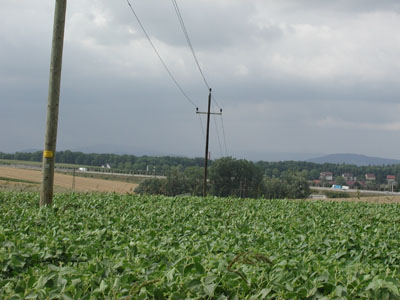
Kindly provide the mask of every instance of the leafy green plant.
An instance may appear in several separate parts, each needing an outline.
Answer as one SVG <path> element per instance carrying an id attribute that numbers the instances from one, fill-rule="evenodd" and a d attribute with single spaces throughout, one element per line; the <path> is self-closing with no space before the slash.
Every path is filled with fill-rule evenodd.
<path id="1" fill-rule="evenodd" d="M 395 204 L 340 203 L 332 202 L 221 198 L 175 197 L 102 194 L 56 194 L 53 208 L 38 208 L 38 194 L 28 193 L 0 193 L 0 299 L 399 299 L 400 277 L 400 206 Z"/>

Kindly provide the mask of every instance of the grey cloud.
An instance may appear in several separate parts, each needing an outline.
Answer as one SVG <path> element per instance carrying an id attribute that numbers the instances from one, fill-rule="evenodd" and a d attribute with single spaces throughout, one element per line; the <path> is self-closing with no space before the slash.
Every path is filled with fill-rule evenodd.
<path id="1" fill-rule="evenodd" d="M 371 0 L 350 0 L 352 1 L 344 0 L 329 1 L 321 0 L 285 0 L 283 1 L 289 9 L 304 10 L 324 10 L 326 9 L 352 13 L 355 12 L 359 12 L 384 11 L 400 11 L 400 3 L 395 0 L 383 0 L 379 1 Z"/>
<path id="2" fill-rule="evenodd" d="M 400 44 L 397 38 L 389 33 L 400 23 L 392 12 L 398 7 L 395 1 L 222 1 L 208 0 L 204 1 L 179 1 L 184 19 L 201 64 L 219 102 L 223 108 L 228 147 L 232 154 L 242 151 L 269 152 L 307 152 L 311 153 L 350 152 L 398 157 L 395 150 L 399 147 L 396 127 L 399 110 L 397 97 L 400 93 L 398 56 Z M 60 108 L 59 149 L 75 148 L 100 144 L 106 144 L 188 155 L 203 155 L 203 142 L 199 121 L 192 106 L 180 94 L 160 64 L 124 1 L 69 1 Z M 0 5 L 0 131 L 0 152 L 42 147 L 47 91 L 53 10 L 52 4 L 38 0 L 27 3 L 22 11 L 15 1 L 4 0 Z M 187 92 L 202 110 L 206 107 L 207 93 L 186 44 L 170 1 L 132 1 L 167 64 Z M 219 156 L 218 141 L 213 122 L 211 147 L 213 155 Z M 384 150 L 377 143 L 386 144 Z"/>
<path id="3" fill-rule="evenodd" d="M 179 3 L 184 20 L 192 39 L 193 44 L 198 51 L 216 51 L 220 48 L 228 47 L 233 45 L 239 41 L 244 42 L 250 38 L 253 32 L 260 32 L 260 35 L 277 34 L 268 29 L 260 29 L 246 17 L 256 12 L 255 4 L 250 2 L 237 1 L 233 1 L 228 4 L 211 1 L 194 2 L 180 1 Z M 186 43 L 173 7 L 171 1 L 164 1 L 162 2 L 153 0 L 144 2 L 131 1 L 134 8 L 151 37 L 164 43 L 181 47 L 186 47 Z M 118 31 L 122 28 L 126 30 L 129 27 L 134 28 L 137 33 L 129 35 L 130 38 L 138 38 L 143 35 L 140 28 L 125 1 L 112 3 L 111 4 L 106 1 L 97 1 L 102 10 L 109 18 L 106 30 L 98 29 L 93 31 L 94 36 L 103 42 L 119 38 L 121 42 L 129 40 L 125 35 Z M 114 32 L 114 37 L 106 36 L 107 32 Z M 94 14 L 89 18 L 94 22 Z"/>

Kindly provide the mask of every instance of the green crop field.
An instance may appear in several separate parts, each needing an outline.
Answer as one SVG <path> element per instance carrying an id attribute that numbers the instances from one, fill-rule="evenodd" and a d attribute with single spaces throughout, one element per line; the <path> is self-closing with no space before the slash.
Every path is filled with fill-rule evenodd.
<path id="1" fill-rule="evenodd" d="M 176 198 L 108 194 L 57 194 L 53 208 L 38 209 L 38 194 L 20 193 L 0 193 L 0 299 L 272 299 L 400 299 L 400 206 L 396 204 L 379 204 L 266 200 L 203 198 L 190 197 Z"/>

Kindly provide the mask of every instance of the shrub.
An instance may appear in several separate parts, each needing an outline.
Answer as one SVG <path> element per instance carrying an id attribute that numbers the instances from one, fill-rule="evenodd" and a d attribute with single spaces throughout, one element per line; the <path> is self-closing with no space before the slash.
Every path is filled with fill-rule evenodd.
<path id="1" fill-rule="evenodd" d="M 138 194 L 157 195 L 161 195 L 166 193 L 165 186 L 166 188 L 166 179 L 153 178 L 149 178 L 140 183 L 138 187 L 133 191 Z"/>
<path id="2" fill-rule="evenodd" d="M 281 178 L 268 178 L 264 183 L 264 197 L 268 199 L 282 199 L 286 198 L 291 199 L 304 199 L 308 197 L 310 193 L 309 183 L 305 178 L 297 174 L 289 174 Z"/>
<path id="3" fill-rule="evenodd" d="M 346 192 L 340 191 L 326 191 L 324 194 L 329 198 L 349 198 L 350 196 L 350 194 Z"/>

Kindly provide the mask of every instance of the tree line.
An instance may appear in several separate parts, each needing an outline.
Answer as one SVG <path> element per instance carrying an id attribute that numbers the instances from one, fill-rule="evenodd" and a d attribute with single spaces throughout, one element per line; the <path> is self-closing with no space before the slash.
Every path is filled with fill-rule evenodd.
<path id="1" fill-rule="evenodd" d="M 108 165 L 112 168 L 124 171 L 144 174 L 167 175 L 176 168 L 183 173 L 188 167 L 202 167 L 204 164 L 204 158 L 193 158 L 170 156 L 144 156 L 109 154 L 103 154 L 75 152 L 67 150 L 56 152 L 56 163 L 78 164 L 88 166 L 99 167 Z M 273 162 L 259 161 L 254 163 L 257 168 L 261 170 L 262 175 L 268 178 L 274 178 L 283 179 L 294 173 L 309 180 L 314 180 L 319 178 L 321 172 L 332 172 L 335 178 L 345 173 L 351 173 L 359 180 L 364 180 L 367 173 L 373 173 L 376 177 L 376 184 L 386 184 L 386 175 L 395 175 L 397 180 L 400 178 L 400 164 L 396 165 L 374 166 L 359 166 L 343 164 L 322 164 L 300 161 L 293 161 Z M 42 158 L 42 151 L 31 152 L 33 153 L 17 152 L 13 154 L 3 153 L 0 152 L 0 159 L 21 160 L 41 162 Z M 215 161 L 210 161 L 211 167 Z"/>
<path id="2" fill-rule="evenodd" d="M 254 163 L 243 159 L 239 160 L 231 157 L 225 157 L 215 161 L 210 168 L 209 177 L 207 184 L 207 189 L 211 195 L 222 197 L 260 198 L 277 199 L 288 198 L 292 199 L 305 198 L 310 194 L 310 188 L 307 180 L 299 174 L 295 173 L 287 173 L 283 178 L 265 178 L 262 169 Z M 178 168 L 174 168 L 170 171 L 165 179 L 155 178 L 151 178 L 144 181 L 135 189 L 135 192 L 141 194 L 159 194 L 171 196 L 182 195 L 195 195 L 199 196 L 202 194 L 203 180 L 203 168 L 199 167 L 189 167 L 182 172 Z"/>
<path id="3" fill-rule="evenodd" d="M 168 173 L 173 167 L 177 167 L 182 170 L 195 166 L 199 167 L 204 165 L 204 158 L 192 158 L 173 156 L 162 156 L 158 157 L 150 156 L 138 156 L 125 154 L 121 155 L 117 154 L 102 154 L 67 151 L 57 151 L 55 158 L 57 163 L 74 164 L 85 166 L 99 167 L 108 165 L 113 169 L 130 172 L 145 174 L 164 175 Z M 19 160 L 41 162 L 43 153 L 40 151 L 30 153 L 22 152 L 17 152 L 13 154 L 5 153 L 0 153 L 0 159 Z"/>
<path id="4" fill-rule="evenodd" d="M 142 194 L 160 194 L 172 196 L 187 194 L 201 196 L 203 187 L 204 159 L 166 156 L 160 157 L 108 154 L 88 154 L 80 152 L 60 151 L 56 153 L 56 163 L 76 164 L 86 166 L 99 167 L 109 165 L 114 169 L 137 172 L 149 170 L 150 174 L 161 175 L 166 175 L 166 178 L 151 178 L 143 181 L 135 191 Z M 306 198 L 310 192 L 307 178 L 300 172 L 281 172 L 278 177 L 265 177 L 266 171 L 260 163 L 256 163 L 242 159 L 237 159 L 230 157 L 225 157 L 214 161 L 210 161 L 209 178 L 207 186 L 210 195 L 222 197 L 232 196 L 246 198 L 254 198 L 263 197 L 272 199 L 283 198 Z M 32 161 L 40 162 L 42 158 L 42 151 L 30 153 L 19 152 L 12 154 L 0 153 L 0 159 Z"/>

